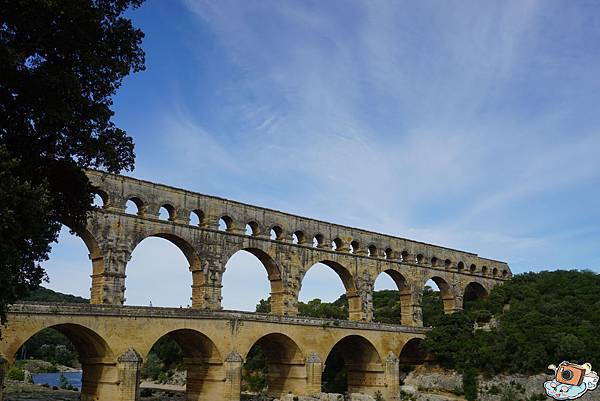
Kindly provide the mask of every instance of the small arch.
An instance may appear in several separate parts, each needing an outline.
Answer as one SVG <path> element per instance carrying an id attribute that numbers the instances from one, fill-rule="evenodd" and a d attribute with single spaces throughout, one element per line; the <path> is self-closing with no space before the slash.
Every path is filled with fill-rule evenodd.
<path id="1" fill-rule="evenodd" d="M 322 391 L 326 393 L 373 393 L 377 385 L 375 383 L 383 379 L 384 373 L 381 358 L 375 347 L 369 340 L 362 336 L 358 335 L 348 335 L 337 342 L 328 353 L 325 364 L 322 376 Z"/>
<path id="2" fill-rule="evenodd" d="M 486 275 L 488 274 L 488 270 L 487 266 L 482 266 L 481 271 L 482 275 Z"/>
<path id="3" fill-rule="evenodd" d="M 125 213 L 130 214 L 139 215 L 137 216 L 142 216 L 144 212 L 144 203 L 140 198 L 136 197 L 131 197 L 133 198 L 129 198 L 126 202 L 125 209 Z"/>
<path id="4" fill-rule="evenodd" d="M 499 276 L 498 275 L 498 270 L 497 268 L 493 268 L 492 272 L 492 276 L 495 277 Z"/>
<path id="5" fill-rule="evenodd" d="M 461 260 L 459 263 L 458 261 L 457 268 L 458 272 L 460 272 L 464 271 L 464 267 L 465 267 L 463 262 Z"/>
<path id="6" fill-rule="evenodd" d="M 394 259 L 394 253 L 392 249 L 388 247 L 388 248 L 385 249 L 384 254 L 384 258 L 390 260 Z"/>
<path id="7" fill-rule="evenodd" d="M 438 261 L 437 257 L 433 256 L 431 259 L 431 265 L 432 267 L 436 267 L 438 263 Z"/>
<path id="8" fill-rule="evenodd" d="M 401 261 L 406 263 L 409 262 L 409 254 L 406 250 L 401 252 Z"/>
<path id="9" fill-rule="evenodd" d="M 378 256 L 377 252 L 377 248 L 374 244 L 369 245 L 369 246 L 367 250 L 367 255 L 370 257 L 376 257 Z"/>
<path id="10" fill-rule="evenodd" d="M 356 253 L 359 251 L 360 247 L 359 242 L 355 240 L 352 240 L 350 244 L 350 253 Z"/>
<path id="11" fill-rule="evenodd" d="M 105 191 L 97 189 L 95 189 L 93 193 L 93 198 L 92 205 L 98 208 L 103 208 L 108 204 L 109 200 L 108 195 Z"/>
<path id="12" fill-rule="evenodd" d="M 313 237 L 313 247 L 322 247 L 324 243 L 324 237 L 321 233 L 317 234 Z"/>
<path id="13" fill-rule="evenodd" d="M 245 234 L 249 236 L 258 236 L 260 233 L 259 225 L 255 221 L 251 221 L 246 224 L 245 229 Z"/>
<path id="14" fill-rule="evenodd" d="M 415 260 L 417 264 L 421 264 L 423 260 L 424 257 L 423 254 L 417 254 L 416 258 L 415 259 Z"/>
<path id="15" fill-rule="evenodd" d="M 343 241 L 339 238 L 335 238 L 332 242 L 332 250 L 334 250 L 340 252 L 343 250 Z"/>
<path id="16" fill-rule="evenodd" d="M 503 270 L 502 275 L 503 278 L 507 278 L 508 276 L 508 272 L 507 270 Z"/>
<path id="17" fill-rule="evenodd" d="M 233 220 L 230 216 L 225 215 L 221 217 L 220 218 L 218 222 L 218 230 L 221 231 L 228 231 L 226 232 L 232 231 L 233 227 Z"/>
<path id="18" fill-rule="evenodd" d="M 476 266 L 475 264 L 471 264 L 469 268 L 470 273 L 475 273 L 476 271 Z"/>
<path id="19" fill-rule="evenodd" d="M 305 236 L 303 231 L 297 230 L 299 231 L 295 231 L 292 235 L 292 243 L 295 244 L 301 245 L 305 243 Z"/>
<path id="20" fill-rule="evenodd" d="M 198 209 L 196 209 L 190 212 L 189 223 L 191 225 L 201 227 L 205 227 L 206 225 L 206 217 L 203 211 Z"/>
<path id="21" fill-rule="evenodd" d="M 450 259 L 446 259 L 444 262 L 444 266 L 446 269 L 450 268 L 452 263 Z"/>
<path id="22" fill-rule="evenodd" d="M 165 203 L 159 208 L 159 218 L 160 220 L 173 221 L 175 220 L 175 207 L 169 204 Z"/>
<path id="23" fill-rule="evenodd" d="M 282 241 L 283 239 L 283 229 L 279 226 L 278 225 L 274 225 L 270 230 L 270 239 L 273 240 Z"/>

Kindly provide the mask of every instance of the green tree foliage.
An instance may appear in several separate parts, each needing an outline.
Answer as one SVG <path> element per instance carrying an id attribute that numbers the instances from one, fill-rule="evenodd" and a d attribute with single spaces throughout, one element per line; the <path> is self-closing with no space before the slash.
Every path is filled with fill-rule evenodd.
<path id="1" fill-rule="evenodd" d="M 23 300 L 34 302 L 46 302 L 69 303 L 89 303 L 89 299 L 69 294 L 65 294 L 42 287 L 36 289 L 31 291 Z"/>
<path id="2" fill-rule="evenodd" d="M 57 0 L 0 0 L 0 222 L 0 321 L 5 322 L 7 304 L 13 303 L 42 282 L 46 275 L 39 263 L 47 259 L 51 243 L 56 240 L 62 222 L 75 230 L 84 225 L 91 206 L 93 190 L 82 168 L 92 167 L 114 172 L 134 168 L 133 140 L 112 122 L 112 97 L 127 74 L 144 69 L 144 54 L 140 46 L 143 35 L 124 15 L 127 10 L 140 5 L 143 0 L 99 0 L 79 1 Z"/>
<path id="3" fill-rule="evenodd" d="M 594 366 L 600 366 L 600 344 L 597 340 L 597 330 L 600 325 L 600 275 L 586 271 L 544 271 L 518 275 L 501 286 L 494 288 L 487 299 L 472 303 L 468 310 L 451 315 L 445 315 L 427 336 L 426 347 L 436 355 L 439 362 L 445 366 L 463 371 L 469 367 L 476 367 L 479 372 L 491 375 L 503 372 L 523 374 L 545 372 L 548 364 L 567 360 L 580 363 L 589 362 Z M 491 324 L 492 330 L 474 330 L 476 324 Z"/>

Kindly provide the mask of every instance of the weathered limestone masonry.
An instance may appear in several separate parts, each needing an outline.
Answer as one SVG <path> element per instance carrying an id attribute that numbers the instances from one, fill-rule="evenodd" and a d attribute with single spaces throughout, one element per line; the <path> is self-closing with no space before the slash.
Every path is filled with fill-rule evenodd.
<path id="1" fill-rule="evenodd" d="M 386 273 L 394 279 L 401 293 L 402 325 L 420 326 L 422 322 L 420 303 L 424 283 L 429 279 L 435 280 L 442 291 L 445 309 L 451 311 L 461 309 L 464 293 L 469 285 L 483 294 L 510 277 L 511 271 L 506 263 L 479 257 L 475 254 L 324 222 L 121 176 L 89 171 L 88 175 L 105 204 L 90 220 L 87 231 L 80 234 L 88 246 L 93 266 L 91 297 L 93 304 L 123 305 L 125 298 L 126 265 L 135 247 L 145 238 L 152 236 L 165 238 L 179 247 L 188 259 L 193 280 L 191 295 L 192 308 L 221 310 L 221 284 L 226 262 L 236 251 L 245 250 L 252 253 L 260 259 L 268 273 L 271 286 L 271 305 L 273 313 L 293 316 L 297 314 L 298 297 L 304 275 L 316 263 L 321 262 L 331 267 L 343 281 L 349 302 L 351 320 L 371 321 L 373 314 L 372 295 L 374 283 L 379 274 Z M 124 213 L 127 200 L 132 200 L 138 207 L 137 215 Z M 159 210 L 163 206 L 169 213 L 168 221 L 159 219 Z M 190 216 L 197 215 L 199 226 L 190 226 Z M 218 230 L 221 218 L 227 224 L 226 231 Z M 246 235 L 246 225 L 252 227 L 252 235 Z"/>
<path id="2" fill-rule="evenodd" d="M 197 310 L 185 308 L 165 308 L 104 305 L 23 303 L 11 306 L 8 316 L 8 325 L 3 327 L 0 354 L 5 356 L 9 365 L 13 363 L 20 347 L 33 335 L 45 328 L 51 327 L 63 333 L 72 341 L 80 355 L 83 367 L 82 400 L 121 401 L 139 400 L 139 375 L 141 364 L 156 341 L 168 334 L 181 346 L 188 374 L 186 393 L 186 400 L 240 401 L 242 364 L 254 344 L 260 344 L 265 351 L 269 372 L 268 381 L 270 395 L 280 397 L 291 392 L 297 395 L 314 395 L 320 392 L 323 363 L 335 345 L 343 351 L 348 373 L 349 391 L 370 394 L 380 391 L 389 400 L 398 400 L 400 383 L 398 375 L 400 363 L 421 364 L 425 357 L 418 350 L 418 342 L 424 338 L 427 329 L 423 328 L 353 321 L 344 321 L 236 312 Z"/>
<path id="3" fill-rule="evenodd" d="M 140 368 L 154 343 L 167 334 L 182 347 L 187 373 L 186 400 L 239 401 L 243 363 L 253 345 L 261 345 L 270 371 L 267 378 L 270 395 L 279 397 L 285 394 L 312 395 L 320 391 L 322 373 L 331 350 L 335 347 L 342 352 L 348 374 L 348 391 L 374 395 L 379 390 L 388 401 L 399 398 L 399 369 L 402 364 L 420 364 L 425 360 L 419 345 L 427 330 L 422 327 L 421 298 L 426 281 L 433 279 L 440 289 L 446 313 L 462 309 L 464 297 L 483 297 L 495 286 L 510 278 L 511 272 L 506 263 L 479 257 L 475 254 L 306 218 L 122 176 L 89 171 L 88 175 L 104 203 L 89 219 L 86 229 L 77 232 L 88 247 L 92 264 L 91 305 L 21 304 L 11 306 L 0 342 L 0 381 L 20 348 L 31 336 L 45 328 L 54 328 L 69 337 L 79 353 L 83 371 L 82 401 L 138 401 Z M 144 239 L 153 236 L 169 240 L 183 252 L 188 261 L 193 283 L 190 294 L 192 308 L 150 308 L 125 306 L 127 264 L 135 247 Z M 260 260 L 266 269 L 271 286 L 271 315 L 221 311 L 222 278 L 228 259 L 239 250 L 250 252 Z M 305 273 L 318 262 L 324 263 L 336 272 L 345 286 L 350 318 L 349 322 L 297 317 L 298 297 Z M 400 294 L 401 315 L 397 325 L 372 324 L 373 310 L 372 294 L 375 281 L 380 274 L 388 274 L 397 284 Z M 130 199 L 138 206 L 137 214 L 126 213 L 125 206 Z M 158 218 L 162 206 L 168 211 L 169 219 Z M 190 225 L 192 215 L 197 217 L 198 225 Z M 223 221 L 227 227 L 221 231 L 218 221 Z"/>

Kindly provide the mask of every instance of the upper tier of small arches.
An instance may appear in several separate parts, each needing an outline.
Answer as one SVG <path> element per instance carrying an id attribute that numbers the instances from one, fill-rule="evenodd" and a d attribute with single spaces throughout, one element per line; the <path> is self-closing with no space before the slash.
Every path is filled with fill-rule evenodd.
<path id="1" fill-rule="evenodd" d="M 287 214 L 281 212 L 185 191 L 121 176 L 116 176 L 89 170 L 88 176 L 96 188 L 97 194 L 95 204 L 107 210 L 138 215 L 140 218 L 163 220 L 179 224 L 193 225 L 203 229 L 224 231 L 236 235 L 246 235 L 265 240 L 277 241 L 303 247 L 312 247 L 327 251 L 351 254 L 401 263 L 454 270 L 463 273 L 502 278 L 508 278 L 512 275 L 506 263 L 479 257 L 475 254 L 338 225 Z"/>

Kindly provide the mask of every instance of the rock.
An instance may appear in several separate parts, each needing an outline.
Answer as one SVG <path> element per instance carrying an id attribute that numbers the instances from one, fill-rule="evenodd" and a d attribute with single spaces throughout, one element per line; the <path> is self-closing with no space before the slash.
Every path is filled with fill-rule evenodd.
<path id="1" fill-rule="evenodd" d="M 374 398 L 368 395 L 363 394 L 359 393 L 354 393 L 350 394 L 350 401 L 375 401 Z"/>

